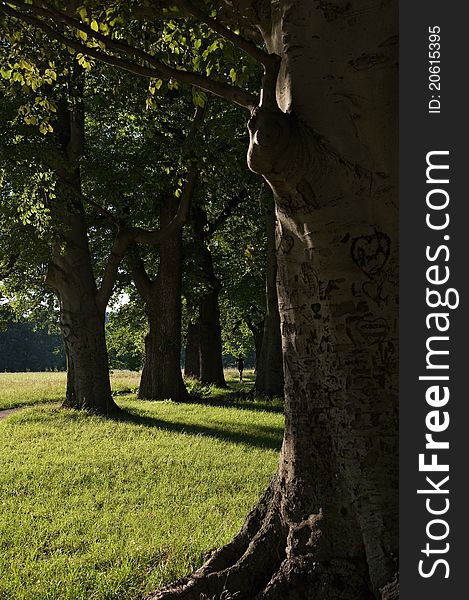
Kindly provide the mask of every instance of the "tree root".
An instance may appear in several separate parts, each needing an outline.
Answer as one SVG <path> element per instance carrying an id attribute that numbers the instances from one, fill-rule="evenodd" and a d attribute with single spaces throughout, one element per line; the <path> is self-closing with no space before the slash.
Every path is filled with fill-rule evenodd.
<path id="1" fill-rule="evenodd" d="M 389 583 L 380 590 L 382 595 L 382 600 L 399 600 L 399 584 L 398 575 L 397 573 L 395 579 Z"/>
<path id="2" fill-rule="evenodd" d="M 373 596 L 370 590 L 368 576 L 361 561 L 353 561 L 349 559 L 337 559 L 330 561 L 317 561 L 313 553 L 303 556 L 291 557 L 285 560 L 264 589 L 255 596 L 255 600 L 372 600 Z"/>
<path id="3" fill-rule="evenodd" d="M 191 575 L 164 589 L 151 593 L 145 600 L 308 600 L 373 600 L 365 556 L 337 558 L 326 560 L 318 557 L 316 539 L 318 531 L 315 517 L 310 518 L 301 523 L 288 526 L 281 517 L 279 495 L 273 492 L 276 488 L 275 477 L 261 501 L 249 515 L 244 526 L 229 544 L 213 552 L 207 562 Z"/>
<path id="4" fill-rule="evenodd" d="M 307 600 L 373 600 L 366 571 L 363 566 L 348 559 L 325 562 L 316 562 L 313 554 L 300 557 L 285 558 L 281 563 L 269 561 L 268 547 L 263 544 L 271 542 L 271 536 L 265 536 L 246 553 L 240 561 L 228 569 L 213 573 L 203 573 L 204 567 L 188 578 L 170 587 L 150 595 L 146 600 Z"/>
<path id="5" fill-rule="evenodd" d="M 176 582 L 167 588 L 152 593 L 143 600 L 198 600 L 202 598 L 219 595 L 226 589 L 225 583 L 230 574 L 230 569 L 235 567 L 237 562 L 247 553 L 255 538 L 259 536 L 261 527 L 267 514 L 273 503 L 274 478 L 261 499 L 249 514 L 242 528 L 228 544 L 212 552 L 206 563 L 191 575 Z"/>

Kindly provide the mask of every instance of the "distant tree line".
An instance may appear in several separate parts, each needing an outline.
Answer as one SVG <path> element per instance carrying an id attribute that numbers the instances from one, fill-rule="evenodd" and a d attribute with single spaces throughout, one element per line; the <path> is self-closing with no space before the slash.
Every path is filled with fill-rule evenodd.
<path id="1" fill-rule="evenodd" d="M 0 372 L 22 372 L 63 371 L 67 368 L 62 337 L 58 332 L 50 332 L 47 326 L 26 322 L 9 323 L 0 333 Z M 129 344 L 129 338 L 117 337 L 114 331 L 108 326 L 106 331 L 109 350 L 110 368 L 137 371 L 142 369 L 144 357 L 144 351 L 139 351 L 137 344 Z M 255 354 L 252 350 L 246 353 L 245 360 L 245 368 L 255 368 Z M 223 364 L 225 368 L 234 367 L 236 358 L 230 354 L 223 355 Z M 183 366 L 185 359 L 185 348 L 181 354 L 181 363 Z M 117 346 L 120 341 L 121 347 Z"/>
<path id="2" fill-rule="evenodd" d="M 46 327 L 38 328 L 32 323 L 19 323 L 11 323 L 6 329 L 0 332 L 0 371 L 16 372 L 27 371 L 63 371 L 66 367 L 65 357 L 61 335 L 57 333 L 50 333 Z"/>

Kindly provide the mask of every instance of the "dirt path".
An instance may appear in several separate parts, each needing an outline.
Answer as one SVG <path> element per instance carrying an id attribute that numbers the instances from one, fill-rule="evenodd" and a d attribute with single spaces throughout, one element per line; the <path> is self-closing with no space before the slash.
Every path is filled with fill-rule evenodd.
<path id="1" fill-rule="evenodd" d="M 17 407 L 15 408 L 0 410 L 0 420 L 1 420 L 14 413 L 22 409 L 20 408 L 22 407 Z"/>

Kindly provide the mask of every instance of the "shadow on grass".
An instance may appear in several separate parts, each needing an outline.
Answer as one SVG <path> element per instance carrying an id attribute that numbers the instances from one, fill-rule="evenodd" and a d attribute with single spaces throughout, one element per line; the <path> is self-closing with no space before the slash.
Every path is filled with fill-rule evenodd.
<path id="1" fill-rule="evenodd" d="M 249 379 L 245 379 L 244 383 L 240 383 L 236 380 L 227 380 L 227 388 L 216 388 L 199 384 L 199 389 L 195 388 L 192 389 L 189 384 L 188 389 L 190 394 L 189 403 L 197 403 L 209 406 L 234 408 L 259 412 L 284 413 L 284 403 L 282 398 L 277 397 L 271 398 L 259 396 L 254 389 L 254 378 L 252 375 Z"/>
<path id="2" fill-rule="evenodd" d="M 240 392 L 233 389 L 231 394 L 223 393 L 214 395 L 209 397 L 194 397 L 191 403 L 196 403 L 208 406 L 234 408 L 258 412 L 268 412 L 282 414 L 284 411 L 283 401 L 280 399 L 274 399 L 272 400 L 259 398 L 253 399 L 251 392 Z"/>
<path id="3" fill-rule="evenodd" d="M 135 424 L 146 427 L 162 429 L 169 432 L 189 434 L 189 435 L 210 437 L 239 444 L 276 450 L 280 450 L 283 431 L 281 427 L 258 426 L 253 426 L 252 431 L 236 431 L 200 425 L 189 424 L 171 421 L 166 421 L 161 419 L 148 416 L 144 416 L 127 409 L 125 409 L 119 414 L 112 418 L 117 421 Z"/>

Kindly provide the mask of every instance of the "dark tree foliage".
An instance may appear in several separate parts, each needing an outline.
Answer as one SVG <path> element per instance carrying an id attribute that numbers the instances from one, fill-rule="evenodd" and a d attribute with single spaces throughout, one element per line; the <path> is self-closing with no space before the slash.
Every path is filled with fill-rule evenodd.
<path id="1" fill-rule="evenodd" d="M 0 372 L 49 371 L 63 371 L 65 367 L 65 358 L 61 336 L 57 333 L 49 333 L 47 327 L 36 328 L 34 324 L 26 322 L 11 323 L 6 329 L 0 332 Z"/>

